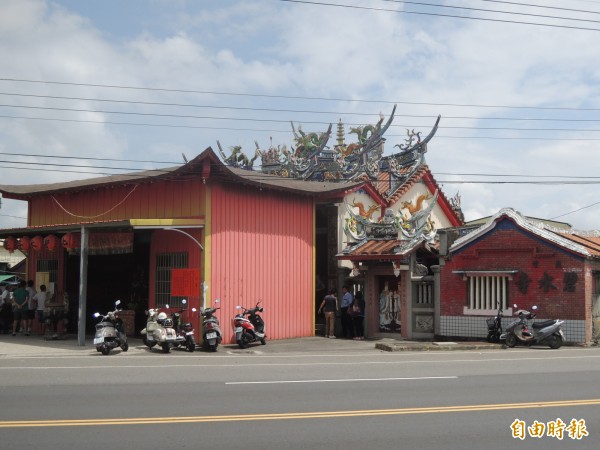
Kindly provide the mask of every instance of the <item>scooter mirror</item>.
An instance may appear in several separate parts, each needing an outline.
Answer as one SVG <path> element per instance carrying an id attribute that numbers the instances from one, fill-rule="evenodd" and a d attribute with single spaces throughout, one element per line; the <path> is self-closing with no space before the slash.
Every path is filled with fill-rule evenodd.
<path id="1" fill-rule="evenodd" d="M 101 315 L 97 312 L 93 314 L 93 317 L 97 318 Z"/>
<path id="2" fill-rule="evenodd" d="M 217 297 L 214 301 L 214 303 L 218 303 L 216 304 L 220 303 L 220 299 L 218 298 Z"/>
<path id="3" fill-rule="evenodd" d="M 196 312 L 197 310 L 194 306 L 192 309 L 192 312 Z"/>
<path id="4" fill-rule="evenodd" d="M 518 305 L 517 304 L 513 304 L 514 309 L 515 308 L 518 308 Z"/>
<path id="5" fill-rule="evenodd" d="M 167 310 L 168 309 L 170 308 L 169 305 L 169 304 L 167 304 L 164 306 Z"/>
<path id="6" fill-rule="evenodd" d="M 535 304 L 533 307 L 532 305 L 532 310 L 537 310 L 538 308 Z"/>
<path id="7" fill-rule="evenodd" d="M 118 299 L 115 303 L 115 306 L 119 306 L 121 303 L 120 299 L 119 301 Z"/>
<path id="8" fill-rule="evenodd" d="M 237 304 L 236 309 L 242 309 L 242 306 L 238 305 Z"/>
<path id="9" fill-rule="evenodd" d="M 181 302 L 184 306 L 187 302 L 186 299 L 182 299 Z"/>

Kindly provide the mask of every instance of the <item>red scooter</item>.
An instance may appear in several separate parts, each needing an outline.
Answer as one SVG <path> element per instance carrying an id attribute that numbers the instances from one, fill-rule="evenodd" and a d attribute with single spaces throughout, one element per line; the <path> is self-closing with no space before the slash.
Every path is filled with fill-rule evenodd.
<path id="1" fill-rule="evenodd" d="M 259 306 L 260 300 L 254 308 L 248 309 L 242 306 L 236 306 L 236 309 L 243 310 L 235 316 L 233 320 L 233 325 L 236 341 L 239 347 L 243 349 L 248 347 L 248 344 L 255 342 L 260 341 L 261 345 L 266 345 L 265 323 L 258 313 L 263 312 L 263 308 Z"/>

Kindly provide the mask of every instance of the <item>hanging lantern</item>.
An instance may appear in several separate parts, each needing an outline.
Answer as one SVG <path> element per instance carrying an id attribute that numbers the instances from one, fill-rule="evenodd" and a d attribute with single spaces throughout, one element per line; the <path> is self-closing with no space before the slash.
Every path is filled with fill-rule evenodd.
<path id="1" fill-rule="evenodd" d="M 33 237 L 30 241 L 30 247 L 35 251 L 40 251 L 43 247 L 43 240 L 42 236 L 37 236 Z"/>
<path id="2" fill-rule="evenodd" d="M 15 252 L 14 251 L 17 247 L 17 240 L 13 237 L 8 237 L 4 239 L 3 247 L 11 253 Z"/>
<path id="3" fill-rule="evenodd" d="M 28 236 L 24 236 L 20 238 L 18 242 L 18 247 L 21 251 L 26 252 L 29 250 L 30 246 L 30 239 Z"/>
<path id="4" fill-rule="evenodd" d="M 43 241 L 44 245 L 45 248 L 50 251 L 54 251 L 56 249 L 59 244 L 59 239 L 54 235 L 49 235 L 45 237 Z"/>
<path id="5" fill-rule="evenodd" d="M 68 233 L 64 235 L 63 234 L 61 241 L 62 246 L 66 249 L 68 250 L 81 247 L 80 246 L 80 234 L 78 233 Z"/>

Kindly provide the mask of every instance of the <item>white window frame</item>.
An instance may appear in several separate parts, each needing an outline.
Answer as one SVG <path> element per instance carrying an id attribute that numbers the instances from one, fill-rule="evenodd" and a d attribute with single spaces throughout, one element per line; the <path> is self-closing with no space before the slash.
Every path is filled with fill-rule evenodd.
<path id="1" fill-rule="evenodd" d="M 463 315 L 494 315 L 497 311 L 499 301 L 505 315 L 512 315 L 512 308 L 509 308 L 509 284 L 517 270 L 502 270 L 498 271 L 454 271 L 453 273 L 461 274 L 467 283 L 467 295 L 466 304 L 463 310 Z"/>

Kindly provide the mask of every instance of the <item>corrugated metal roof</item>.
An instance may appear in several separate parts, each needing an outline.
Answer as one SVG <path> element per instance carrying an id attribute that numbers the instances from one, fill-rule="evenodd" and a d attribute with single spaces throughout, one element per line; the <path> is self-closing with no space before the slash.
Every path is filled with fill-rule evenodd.
<path id="1" fill-rule="evenodd" d="M 223 164 L 211 148 L 209 147 L 194 159 L 183 165 L 174 167 L 125 174 L 91 178 L 50 184 L 16 185 L 0 185 L 0 192 L 14 198 L 27 198 L 35 195 L 84 189 L 115 184 L 122 184 L 141 183 L 159 178 L 170 178 L 175 175 L 180 176 L 189 175 L 201 177 L 205 176 L 202 170 L 204 163 L 208 161 L 211 165 L 211 170 L 215 170 L 219 173 L 228 175 L 227 180 L 248 183 L 263 188 L 281 190 L 310 195 L 317 195 L 342 193 L 364 183 L 364 181 L 350 183 L 346 182 L 327 182 L 307 181 L 281 177 L 260 172 L 229 167 Z"/>

